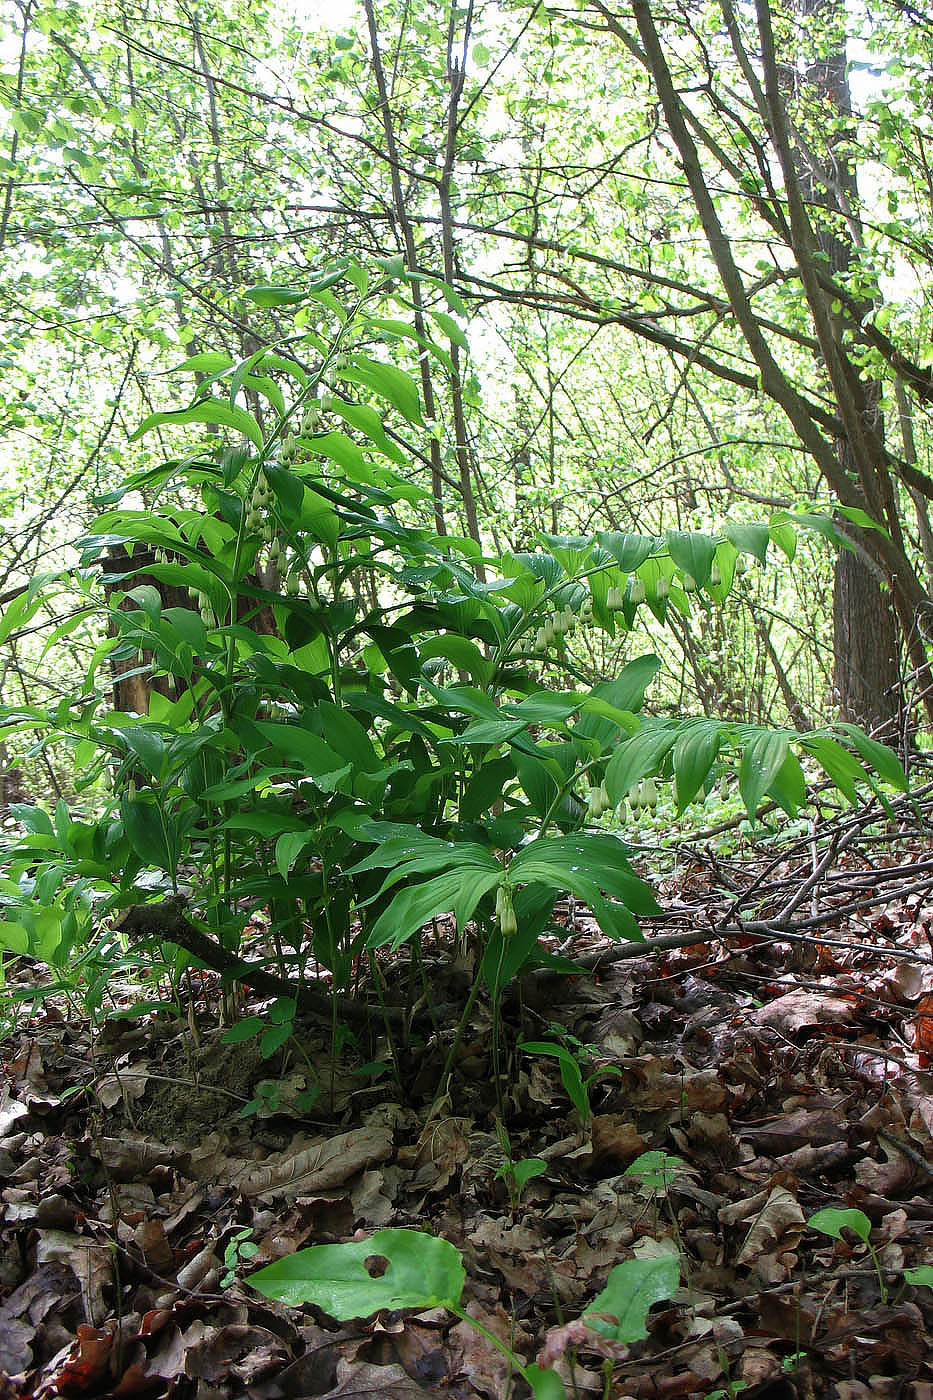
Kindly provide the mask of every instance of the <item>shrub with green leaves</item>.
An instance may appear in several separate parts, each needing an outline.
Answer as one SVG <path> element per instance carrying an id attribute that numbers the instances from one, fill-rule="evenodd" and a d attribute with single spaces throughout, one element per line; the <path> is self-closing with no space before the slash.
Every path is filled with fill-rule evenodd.
<path id="1" fill-rule="evenodd" d="M 400 362 L 406 345 L 448 367 L 448 351 L 414 331 L 409 275 L 395 259 L 370 270 L 348 262 L 307 288 L 254 287 L 259 350 L 238 364 L 221 352 L 200 353 L 177 368 L 179 383 L 195 382 L 182 407 L 153 413 L 133 437 L 180 445 L 177 454 L 136 471 L 108 496 L 80 546 L 81 565 L 68 581 L 81 605 L 47 643 L 50 653 L 66 627 L 97 626 L 99 643 L 82 685 L 56 708 L 4 710 L 0 734 L 71 746 L 84 811 L 18 806 L 19 829 L 5 849 L 0 947 L 39 958 L 96 1004 L 109 971 L 119 964 L 183 966 L 189 956 L 156 937 L 129 945 L 109 928 L 109 913 L 183 893 L 204 963 L 235 953 L 252 910 L 268 915 L 270 956 L 286 993 L 306 981 L 311 963 L 328 970 L 333 989 L 346 994 L 361 954 L 408 945 L 439 914 L 475 931 L 482 977 L 493 996 L 532 959 L 547 960 L 536 943 L 560 894 L 573 893 L 612 939 L 641 939 L 638 917 L 658 912 L 651 888 L 633 872 L 622 832 L 599 827 L 602 813 L 643 797 L 646 783 L 672 783 L 680 813 L 732 765 L 750 816 L 769 799 L 791 814 L 805 801 L 805 763 L 818 767 L 850 802 L 880 782 L 903 790 L 905 777 L 893 753 L 848 724 L 806 735 L 703 718 L 651 718 L 641 711 L 659 660 L 638 655 L 595 687 L 579 683 L 572 633 L 596 626 L 622 642 L 643 608 L 658 620 L 723 603 L 746 556 L 764 562 L 770 542 L 792 555 L 796 528 L 833 529 L 820 516 L 727 525 L 720 536 L 670 531 L 661 538 L 604 531 L 593 537 L 540 536 L 538 551 L 485 560 L 492 577 L 481 578 L 479 545 L 425 525 L 427 493 L 412 480 L 429 434 L 415 381 Z M 117 664 L 154 682 L 145 715 L 112 709 L 111 668 Z M 62 579 L 33 581 L 0 623 L 0 643 L 37 614 L 43 591 Z M 452 290 L 433 282 L 433 322 L 456 339 L 462 307 Z M 167 589 L 183 590 L 189 606 L 166 606 Z"/>

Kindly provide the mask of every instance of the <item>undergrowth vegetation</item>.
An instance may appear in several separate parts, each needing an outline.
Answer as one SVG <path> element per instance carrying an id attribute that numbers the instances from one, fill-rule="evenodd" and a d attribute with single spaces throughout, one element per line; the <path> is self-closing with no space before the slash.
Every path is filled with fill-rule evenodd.
<path id="1" fill-rule="evenodd" d="M 410 950 L 408 1003 L 430 992 L 419 955 L 423 929 L 451 912 L 478 969 L 464 1017 L 482 989 L 495 1006 L 506 985 L 531 964 L 569 965 L 538 946 L 559 895 L 573 895 L 612 940 L 640 940 L 639 917 L 659 912 L 651 886 L 632 869 L 625 828 L 668 787 L 678 814 L 718 784 L 736 782 L 750 819 L 767 800 L 792 815 L 806 802 L 806 770 L 818 771 L 849 801 L 880 783 L 903 790 L 906 779 L 894 754 L 849 723 L 806 734 L 703 717 L 645 715 L 642 702 L 660 664 L 654 655 L 632 656 L 613 678 L 582 684 L 572 642 L 577 628 L 624 636 L 644 608 L 657 620 L 721 605 L 749 558 L 763 566 L 770 542 L 792 558 L 799 528 L 837 538 L 826 517 L 779 513 L 761 524 L 727 523 L 720 534 L 600 532 L 593 537 L 540 536 L 536 551 L 484 560 L 473 540 L 438 534 L 420 521 L 425 496 L 405 472 L 411 455 L 431 437 L 414 380 L 392 360 L 392 346 L 411 340 L 445 372 L 450 354 L 412 328 L 411 277 L 396 258 L 370 270 L 348 261 L 303 290 L 261 285 L 247 294 L 258 307 L 294 312 L 294 332 L 236 363 L 222 352 L 201 352 L 178 367 L 177 378 L 196 377 L 190 402 L 148 416 L 134 436 L 208 426 L 207 443 L 125 478 L 103 501 L 68 582 L 86 601 L 47 641 L 47 655 L 75 627 L 96 627 L 100 642 L 80 689 L 53 708 L 7 708 L 2 733 L 70 747 L 83 811 L 16 805 L 17 833 L 6 842 L 0 945 L 47 964 L 54 974 L 39 994 L 65 990 L 100 1015 L 113 971 L 137 970 L 140 1011 L 159 1004 L 157 970 L 175 982 L 191 959 L 277 996 L 274 1011 L 231 1034 L 262 1034 L 266 1054 L 286 1042 L 298 1007 L 331 1015 L 334 1042 L 371 1015 L 394 1035 L 412 1029 L 385 977 L 386 956 Z M 38 577 L 5 613 L 3 635 L 27 622 L 59 577 Z M 430 319 L 456 344 L 460 303 L 449 286 L 423 278 L 437 303 Z M 112 675 L 143 679 L 148 713 L 112 708 Z M 264 957 L 247 963 L 239 955 L 246 919 L 258 910 L 268 921 Z M 186 590 L 187 606 L 166 606 L 166 590 Z"/>

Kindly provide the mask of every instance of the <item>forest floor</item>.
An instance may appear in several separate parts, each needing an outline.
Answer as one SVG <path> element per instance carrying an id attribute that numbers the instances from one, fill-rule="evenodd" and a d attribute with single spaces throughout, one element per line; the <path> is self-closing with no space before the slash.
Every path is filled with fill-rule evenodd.
<path id="1" fill-rule="evenodd" d="M 305 1026 L 301 1053 L 262 1059 L 257 1041 L 223 1043 L 216 978 L 194 977 L 189 1021 L 112 1019 L 96 1027 L 50 998 L 4 1042 L 0 1117 L 0 1396 L 287 1400 L 308 1397 L 501 1399 L 529 1393 L 490 1341 L 443 1309 L 395 1312 L 339 1325 L 309 1304 L 297 1309 L 263 1298 L 248 1285 L 251 1269 L 311 1244 L 347 1241 L 390 1225 L 443 1235 L 464 1254 L 466 1309 L 524 1358 L 556 1365 L 573 1397 L 744 1397 L 933 1398 L 933 859 L 928 836 L 875 845 L 854 843 L 823 869 L 804 841 L 780 854 L 752 852 L 723 861 L 694 846 L 660 888 L 668 933 L 713 930 L 753 903 L 758 920 L 791 907 L 809 916 L 811 932 L 788 940 L 757 932 L 615 961 L 588 916 L 567 907 L 564 952 L 601 963 L 591 976 L 532 978 L 504 1010 L 499 1096 L 496 1092 L 490 1014 L 479 997 L 446 1096 L 436 1100 L 449 1034 L 411 1055 L 407 1082 L 355 1072 L 352 1052 L 335 1062 L 324 1027 Z M 620 1260 L 682 1254 L 682 1287 L 650 1310 L 646 1340 L 600 1349 L 598 1335 L 573 1325 Z M 516 1050 L 518 1039 L 562 1039 L 591 1074 L 592 1118 L 583 1125 L 561 1084 L 557 1060 Z M 440 1000 L 462 1000 L 473 966 L 439 946 L 428 974 Z M 824 1207 L 856 1208 L 871 1221 L 870 1248 L 851 1230 L 834 1239 L 807 1224 Z M 505 1185 L 501 1112 L 513 1161 L 538 1156 L 545 1165 L 513 1206 Z M 325 1088 L 309 1113 L 289 1110 L 290 1096 L 307 1091 L 312 1069 Z M 665 1152 L 665 1170 L 630 1169 L 648 1151 Z M 278 1076 L 280 1103 L 255 1087 Z"/>

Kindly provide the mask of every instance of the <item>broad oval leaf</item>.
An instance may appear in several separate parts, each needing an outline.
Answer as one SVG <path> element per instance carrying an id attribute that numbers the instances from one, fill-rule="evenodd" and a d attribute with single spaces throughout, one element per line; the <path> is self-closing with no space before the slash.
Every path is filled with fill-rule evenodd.
<path id="1" fill-rule="evenodd" d="M 834 1208 L 830 1207 L 817 1211 L 807 1222 L 808 1226 L 822 1233 L 839 1240 L 843 1240 L 842 1229 L 851 1229 L 864 1243 L 868 1241 L 871 1231 L 871 1221 L 863 1211 L 853 1208 Z"/>
<path id="2" fill-rule="evenodd" d="M 582 1317 L 588 1325 L 614 1341 L 627 1344 L 647 1337 L 647 1314 L 653 1304 L 671 1298 L 678 1288 L 680 1279 L 680 1254 L 671 1254 L 649 1259 L 630 1259 L 614 1267 L 609 1276 L 606 1287 L 592 1302 Z"/>
<path id="3" fill-rule="evenodd" d="M 310 1302 L 339 1321 L 368 1317 L 382 1309 L 458 1307 L 466 1275 L 459 1251 L 445 1239 L 414 1230 L 387 1229 L 375 1232 L 369 1239 L 334 1245 L 320 1245 L 288 1255 L 249 1276 L 248 1284 L 262 1294 L 295 1307 Z M 366 1262 L 376 1258 L 388 1261 L 385 1272 L 375 1278 L 369 1273 Z"/>
<path id="4" fill-rule="evenodd" d="M 684 573 L 692 576 L 699 588 L 704 587 L 709 581 L 716 550 L 716 542 L 708 535 L 696 532 L 667 531 L 668 550 L 673 561 Z"/>

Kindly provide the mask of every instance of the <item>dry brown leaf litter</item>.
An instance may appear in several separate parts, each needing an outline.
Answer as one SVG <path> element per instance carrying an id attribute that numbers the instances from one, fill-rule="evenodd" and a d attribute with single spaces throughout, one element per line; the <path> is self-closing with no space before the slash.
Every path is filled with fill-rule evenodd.
<path id="1" fill-rule="evenodd" d="M 930 966 L 890 956 L 898 947 L 929 955 L 933 910 L 910 895 L 826 926 L 826 943 L 705 946 L 606 966 L 597 980 L 535 981 L 524 1006 L 506 1010 L 505 1110 L 513 1157 L 539 1156 L 548 1164 L 513 1213 L 500 1178 L 488 1017 L 478 1009 L 442 1113 L 428 1117 L 447 1045 L 433 1042 L 412 1063 L 407 1102 L 387 1076 L 375 1086 L 353 1075 L 351 1061 L 330 1076 L 327 1043 L 308 1027 L 306 1049 L 325 1081 L 335 1080 L 335 1115 L 240 1119 L 239 1109 L 271 1067 L 245 1046 L 224 1047 L 204 1005 L 198 1045 L 187 1028 L 112 1022 L 103 1036 L 50 1008 L 7 1041 L 0 1107 L 0 1374 L 5 1395 L 282 1400 L 307 1396 L 503 1398 L 523 1392 L 498 1351 L 476 1331 L 440 1310 L 337 1325 L 319 1313 L 267 1303 L 248 1288 L 248 1265 L 229 1283 L 223 1255 L 241 1230 L 258 1246 L 257 1265 L 313 1243 L 341 1241 L 391 1224 L 442 1233 L 464 1253 L 468 1310 L 524 1357 L 555 1365 L 577 1396 L 648 1397 L 903 1397 L 933 1400 L 933 1290 L 903 1284 L 903 1270 L 933 1263 L 933 990 Z M 653 1310 L 648 1341 L 618 1350 L 610 1377 L 577 1318 L 620 1260 L 683 1250 L 688 1267 L 678 1296 Z M 540 1039 L 558 1021 L 613 1072 L 594 1088 L 592 1122 L 581 1130 L 551 1061 L 514 1052 L 518 1031 Z M 828 1204 L 865 1211 L 890 1292 L 883 1303 L 868 1250 L 852 1236 L 841 1244 L 806 1228 L 810 1214 Z M 660 1148 L 682 1160 L 666 1196 L 624 1172 L 640 1153 Z M 694 911 L 708 872 L 700 860 L 679 887 L 680 908 Z M 566 929 L 580 951 L 599 948 L 586 917 Z M 280 1067 L 299 1093 L 307 1084 L 293 1062 Z M 853 866 L 846 887 L 865 885 Z"/>

